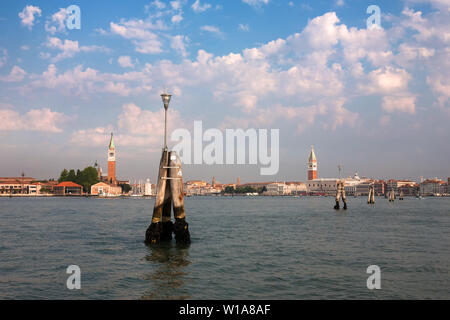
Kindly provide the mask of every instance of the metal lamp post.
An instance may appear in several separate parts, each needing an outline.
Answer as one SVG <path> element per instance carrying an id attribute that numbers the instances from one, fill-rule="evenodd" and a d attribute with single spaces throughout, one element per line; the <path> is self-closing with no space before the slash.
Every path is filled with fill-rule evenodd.
<path id="1" fill-rule="evenodd" d="M 167 150 L 167 112 L 171 98 L 171 95 L 166 93 L 162 93 L 161 96 L 164 105 L 165 111 L 165 124 L 164 143 L 164 149 Z"/>

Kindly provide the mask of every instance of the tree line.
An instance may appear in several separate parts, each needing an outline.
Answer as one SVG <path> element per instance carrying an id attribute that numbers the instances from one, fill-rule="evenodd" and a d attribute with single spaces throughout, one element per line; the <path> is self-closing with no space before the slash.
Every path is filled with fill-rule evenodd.
<path id="1" fill-rule="evenodd" d="M 231 186 L 227 186 L 223 191 L 223 193 L 228 194 L 239 194 L 254 193 L 258 193 L 260 194 L 266 191 L 266 187 L 256 188 L 250 186 L 240 187 L 235 188 Z"/>
<path id="2" fill-rule="evenodd" d="M 92 167 L 93 166 L 89 166 L 82 170 L 76 169 L 78 170 L 71 169 L 69 170 L 65 169 L 62 171 L 58 180 L 60 183 L 66 181 L 70 181 L 78 184 L 84 187 L 83 188 L 84 192 L 90 192 L 91 186 L 99 182 L 98 175 L 96 168 Z"/>

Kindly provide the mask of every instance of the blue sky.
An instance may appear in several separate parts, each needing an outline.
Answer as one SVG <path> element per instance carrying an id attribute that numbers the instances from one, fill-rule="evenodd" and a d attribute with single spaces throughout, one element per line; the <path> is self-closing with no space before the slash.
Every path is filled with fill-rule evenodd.
<path id="1" fill-rule="evenodd" d="M 162 1 L 2 1 L 0 15 L 0 176 L 18 175 L 21 171 L 38 178 L 57 177 L 63 168 L 82 168 L 97 161 L 106 169 L 106 147 L 110 131 L 115 132 L 118 160 L 117 169 L 119 178 L 142 179 L 149 177 L 154 181 L 162 140 L 162 109 L 159 94 L 165 86 L 174 96 L 170 109 L 171 127 L 192 127 L 194 120 L 202 120 L 205 128 L 280 128 L 280 171 L 276 177 L 261 177 L 257 166 L 222 166 L 190 165 L 185 167 L 185 178 L 217 179 L 223 182 L 232 182 L 238 176 L 244 181 L 283 180 L 305 180 L 307 159 L 310 145 L 314 144 L 319 163 L 319 177 L 337 176 L 337 165 L 342 164 L 347 175 L 357 172 L 363 176 L 389 178 L 446 177 L 450 175 L 450 152 L 448 146 L 450 109 L 449 4 L 447 0 L 411 1 L 307 1 L 239 0 L 229 1 L 196 0 Z M 67 30 L 65 22 L 66 8 L 74 3 L 81 8 L 81 30 Z M 373 3 L 381 8 L 381 28 L 368 30 L 366 9 Z"/>

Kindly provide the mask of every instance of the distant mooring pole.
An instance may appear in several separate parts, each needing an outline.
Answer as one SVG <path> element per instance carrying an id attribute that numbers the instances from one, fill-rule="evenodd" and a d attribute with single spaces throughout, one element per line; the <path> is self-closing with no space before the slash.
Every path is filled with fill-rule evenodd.
<path id="1" fill-rule="evenodd" d="M 340 179 L 337 182 L 336 187 L 337 191 L 336 193 L 335 204 L 334 209 L 339 210 L 340 208 L 340 199 L 342 196 L 342 201 L 344 205 L 343 208 L 345 211 L 347 208 L 346 198 L 345 189 L 345 181 Z"/>
<path id="2" fill-rule="evenodd" d="M 368 204 L 373 204 L 375 203 L 375 199 L 374 184 L 371 184 L 369 187 Z"/>
<path id="3" fill-rule="evenodd" d="M 335 204 L 334 209 L 339 210 L 340 208 L 340 199 L 342 196 L 342 200 L 344 205 L 343 209 L 346 210 L 347 208 L 345 190 L 345 182 L 342 178 L 341 180 L 341 174 L 342 166 L 340 165 L 338 165 L 339 177 L 338 181 L 336 183 L 336 193 Z"/>
<path id="4" fill-rule="evenodd" d="M 163 93 L 161 97 L 164 105 L 165 113 L 164 145 L 160 162 L 155 204 L 151 223 L 146 232 L 145 242 L 148 244 L 156 244 L 162 241 L 168 241 L 172 240 L 172 233 L 175 233 L 175 237 L 177 244 L 186 244 L 190 243 L 190 235 L 187 222 L 185 220 L 185 216 L 183 192 L 183 185 L 181 165 L 181 161 L 175 151 L 169 151 L 167 145 L 167 112 L 171 98 L 171 94 Z M 171 216 L 172 206 L 174 212 L 175 224 L 171 221 Z"/>

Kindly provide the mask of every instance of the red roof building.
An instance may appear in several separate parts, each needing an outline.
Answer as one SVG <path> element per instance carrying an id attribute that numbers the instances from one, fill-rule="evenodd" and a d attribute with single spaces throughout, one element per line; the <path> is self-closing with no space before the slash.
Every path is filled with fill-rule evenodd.
<path id="1" fill-rule="evenodd" d="M 64 196 L 69 195 L 73 195 L 78 196 L 83 194 L 83 187 L 71 181 L 65 181 L 60 183 L 54 187 L 54 194 L 56 195 L 60 195 Z"/>

